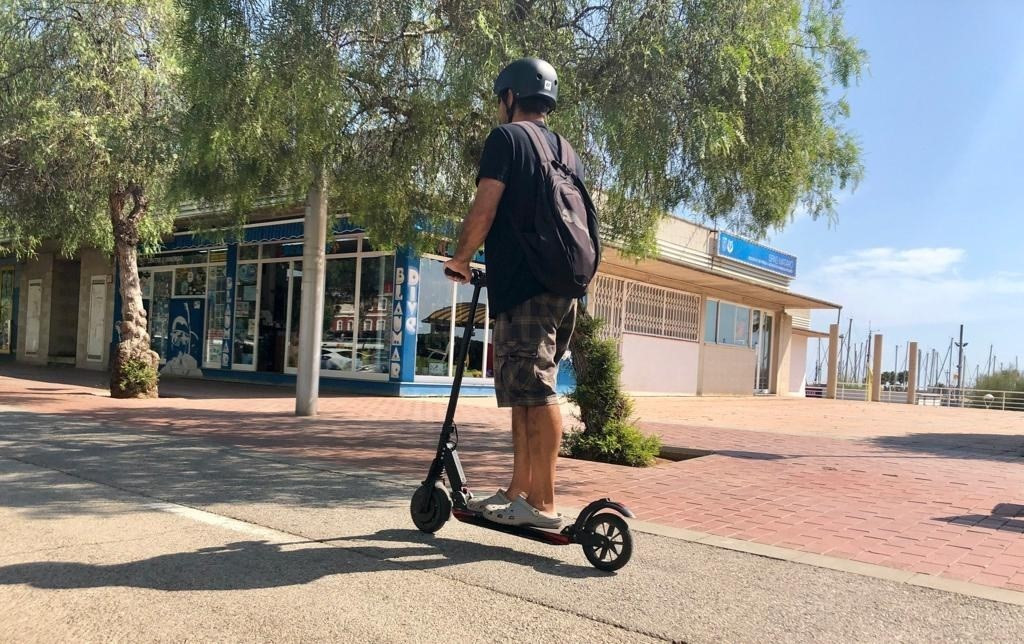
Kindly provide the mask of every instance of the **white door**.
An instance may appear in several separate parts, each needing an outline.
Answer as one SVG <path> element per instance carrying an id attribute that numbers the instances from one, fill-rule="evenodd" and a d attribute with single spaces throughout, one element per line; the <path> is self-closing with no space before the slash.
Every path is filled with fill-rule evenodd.
<path id="1" fill-rule="evenodd" d="M 88 325 L 87 360 L 92 361 L 102 361 L 105 336 L 106 306 L 107 286 L 105 278 L 93 279 L 91 283 Z"/>
<path id="2" fill-rule="evenodd" d="M 28 282 L 26 336 L 25 353 L 31 355 L 36 355 L 39 349 L 41 306 L 41 294 L 42 284 L 41 280 L 33 280 Z"/>

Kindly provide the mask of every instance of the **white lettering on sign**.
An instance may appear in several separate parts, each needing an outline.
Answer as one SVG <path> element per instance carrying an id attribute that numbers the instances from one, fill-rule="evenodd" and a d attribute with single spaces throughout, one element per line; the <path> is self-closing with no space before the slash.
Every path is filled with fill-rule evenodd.
<path id="1" fill-rule="evenodd" d="M 417 269 L 413 268 L 408 268 L 408 283 L 410 286 L 414 286 L 418 285 L 419 279 L 419 273 Z"/>
<path id="2" fill-rule="evenodd" d="M 406 300 L 412 302 L 418 301 L 418 287 L 410 285 L 405 288 L 406 296 Z"/>
<path id="3" fill-rule="evenodd" d="M 392 343 L 391 341 L 392 346 L 402 346 L 402 341 L 403 335 L 400 331 L 392 334 Z"/>
<path id="4" fill-rule="evenodd" d="M 390 377 L 395 379 L 400 378 L 401 372 L 401 367 L 400 363 L 396 362 L 392 362 L 390 366 Z"/>
<path id="5" fill-rule="evenodd" d="M 406 319 L 406 331 L 411 334 L 415 334 L 417 330 L 417 319 L 414 317 L 410 317 Z"/>
<path id="6" fill-rule="evenodd" d="M 396 315 L 400 316 L 403 314 L 400 302 L 396 302 L 394 307 L 393 314 Z"/>
<path id="7" fill-rule="evenodd" d="M 391 361 L 393 362 L 397 362 L 401 360 L 400 354 L 398 348 L 393 348 L 393 351 L 391 357 Z"/>
<path id="8" fill-rule="evenodd" d="M 403 321 L 402 317 L 399 315 L 393 316 L 393 321 L 392 330 L 396 333 L 400 333 L 402 329 Z"/>
<path id="9" fill-rule="evenodd" d="M 414 302 L 408 302 L 406 306 L 408 315 L 414 317 L 416 313 L 417 303 L 413 301 Z"/>
<path id="10" fill-rule="evenodd" d="M 396 285 L 400 285 L 404 284 L 405 278 L 405 273 L 403 267 L 396 267 L 395 272 L 395 281 Z"/>

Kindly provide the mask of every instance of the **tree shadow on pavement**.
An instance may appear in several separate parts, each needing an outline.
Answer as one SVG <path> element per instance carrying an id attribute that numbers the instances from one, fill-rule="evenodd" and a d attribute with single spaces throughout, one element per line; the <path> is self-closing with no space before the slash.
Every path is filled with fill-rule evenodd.
<path id="1" fill-rule="evenodd" d="M 299 419 L 293 416 L 208 410 L 175 410 L 172 419 L 141 406 L 137 418 L 130 420 L 104 409 L 71 414 L 46 414 L 0 410 L 0 456 L 107 486 L 195 507 L 217 504 L 275 503 L 312 508 L 364 508 L 408 503 L 416 483 L 425 474 L 436 447 L 438 423 L 376 420 Z M 80 485 L 80 479 L 54 479 L 45 471 L 18 471 L 17 484 L 0 487 L 0 506 L 16 507 L 40 517 L 134 511 L 137 504 L 108 504 L 110 490 Z M 508 433 L 460 425 L 462 455 L 475 488 L 499 484 L 511 466 Z M 33 493 L 48 485 L 64 485 L 76 502 Z M 566 479 L 559 489 L 571 494 L 579 484 Z"/>
<path id="2" fill-rule="evenodd" d="M 1024 505 L 1009 503 L 1000 503 L 995 506 L 989 515 L 974 514 L 970 515 L 961 515 L 946 517 L 938 517 L 936 520 L 956 525 L 978 528 L 982 528 L 1018 533 L 1024 533 L 1024 518 L 1016 518 L 1024 516 Z"/>
<path id="3" fill-rule="evenodd" d="M 73 589 L 111 587 L 128 587 L 170 591 L 225 591 L 270 588 L 305 584 L 331 575 L 393 571 L 430 570 L 483 561 L 503 562 L 529 567 L 544 574 L 577 579 L 610 575 L 597 570 L 499 546 L 466 543 L 440 538 L 409 530 L 386 530 L 373 535 L 281 544 L 262 541 L 245 541 L 114 564 L 93 564 L 74 562 L 38 562 L 14 564 L 0 567 L 0 585 L 26 584 L 39 589 Z M 330 541 L 373 542 L 383 541 L 398 544 L 394 547 L 355 543 L 343 546 L 323 545 Z"/>
<path id="4" fill-rule="evenodd" d="M 1024 431 L 1021 435 L 970 433 L 921 433 L 902 436 L 884 436 L 870 439 L 870 443 L 883 448 L 900 451 L 932 454 L 947 458 L 978 459 L 1006 462 L 1018 462 L 1024 459 Z"/>

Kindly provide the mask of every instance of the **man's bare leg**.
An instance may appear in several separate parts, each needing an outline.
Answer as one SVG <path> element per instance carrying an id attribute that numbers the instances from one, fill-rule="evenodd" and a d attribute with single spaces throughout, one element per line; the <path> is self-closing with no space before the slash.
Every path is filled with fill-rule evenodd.
<path id="1" fill-rule="evenodd" d="M 511 500 L 515 500 L 519 494 L 528 494 L 531 488 L 531 478 L 530 455 L 528 431 L 528 407 L 512 407 L 512 430 L 514 458 L 512 479 L 505 494 Z"/>
<path id="2" fill-rule="evenodd" d="M 535 508 L 545 513 L 555 512 L 554 497 L 554 487 L 556 464 L 562 437 L 562 419 L 559 405 L 549 405 L 528 408 L 527 434 L 529 443 L 529 458 L 531 478 L 531 485 L 528 491 L 527 501 Z"/>

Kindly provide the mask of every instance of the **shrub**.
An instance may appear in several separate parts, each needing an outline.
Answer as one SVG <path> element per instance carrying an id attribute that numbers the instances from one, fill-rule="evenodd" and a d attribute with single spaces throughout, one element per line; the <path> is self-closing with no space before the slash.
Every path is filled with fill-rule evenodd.
<path id="1" fill-rule="evenodd" d="M 1002 409 L 1018 411 L 1024 411 L 1024 373 L 1014 369 L 1007 369 L 992 374 L 978 378 L 975 388 L 979 390 L 990 390 L 1000 392 L 1012 392 L 1014 393 L 994 394 L 992 400 L 984 400 L 984 392 L 975 392 L 967 395 L 970 407 Z"/>
<path id="2" fill-rule="evenodd" d="M 148 361 L 140 358 L 129 358 L 121 361 L 118 382 L 121 391 L 127 398 L 146 394 L 156 389 L 158 378 L 158 373 L 155 367 Z"/>
<path id="3" fill-rule="evenodd" d="M 660 441 L 657 436 L 644 436 L 633 423 L 633 402 L 621 389 L 620 378 L 622 367 L 616 344 L 613 340 L 602 339 L 599 334 L 604 321 L 590 316 L 585 311 L 580 314 L 571 344 L 573 368 L 576 376 L 576 388 L 569 396 L 569 400 L 577 405 L 580 411 L 578 418 L 582 423 L 582 428 L 564 434 L 562 452 L 571 457 L 632 466 L 647 466 L 652 464 L 660 449 Z"/>

